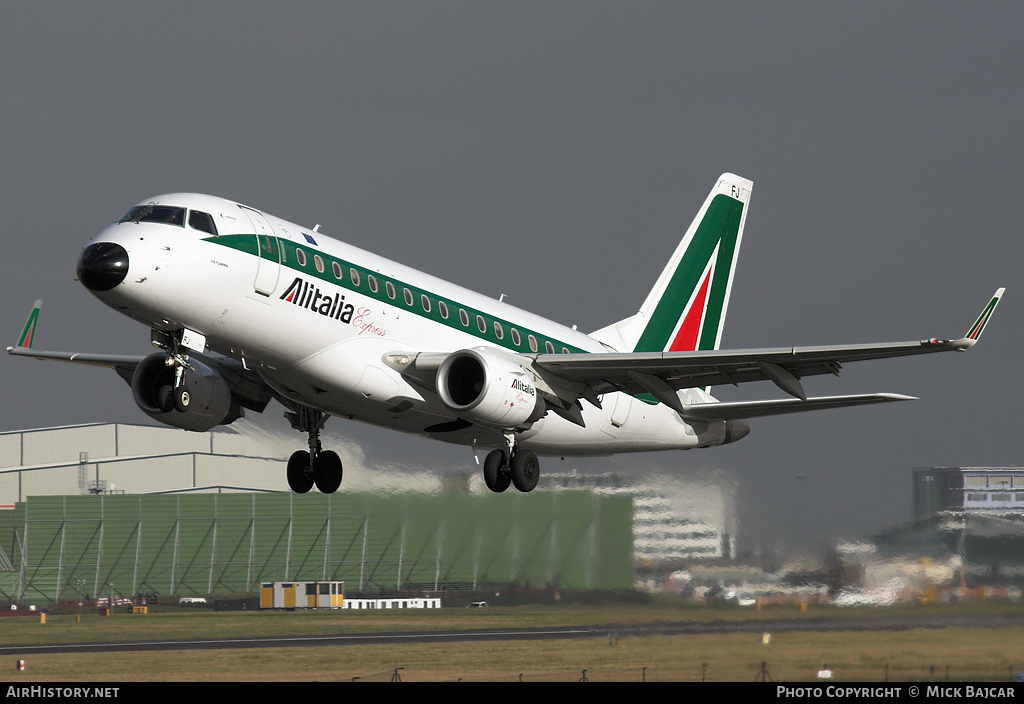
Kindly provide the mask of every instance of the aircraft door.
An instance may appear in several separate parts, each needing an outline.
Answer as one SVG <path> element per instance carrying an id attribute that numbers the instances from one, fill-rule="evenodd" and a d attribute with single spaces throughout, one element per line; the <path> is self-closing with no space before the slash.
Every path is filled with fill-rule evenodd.
<path id="1" fill-rule="evenodd" d="M 632 404 L 633 398 L 625 393 L 618 392 L 604 395 L 602 401 L 605 404 L 613 404 L 608 420 L 601 429 L 603 433 L 612 437 L 618 437 L 622 427 L 626 424 Z"/>
<path id="2" fill-rule="evenodd" d="M 258 254 L 256 275 L 254 282 L 254 289 L 257 293 L 269 297 L 276 287 L 279 277 L 281 257 L 280 246 L 272 226 L 267 218 L 261 213 L 253 209 L 243 206 L 239 206 L 247 216 L 254 227 Z"/>

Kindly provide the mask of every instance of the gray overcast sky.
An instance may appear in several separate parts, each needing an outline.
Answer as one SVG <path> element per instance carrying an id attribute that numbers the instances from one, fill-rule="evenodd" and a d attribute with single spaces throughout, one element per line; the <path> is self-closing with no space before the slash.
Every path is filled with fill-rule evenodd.
<path id="1" fill-rule="evenodd" d="M 119 353 L 149 352 L 147 331 L 98 303 L 74 279 L 74 261 L 86 240 L 140 199 L 169 191 L 199 191 L 232 198 L 324 232 L 561 322 L 591 331 L 634 313 L 719 173 L 732 170 L 755 183 L 722 347 L 875 342 L 961 336 L 999 285 L 1008 291 L 981 343 L 967 354 L 849 365 L 840 378 L 813 378 L 805 384 L 814 395 L 887 391 L 919 396 L 921 401 L 759 420 L 741 443 L 709 450 L 545 463 L 546 469 L 723 468 L 741 483 L 741 549 L 819 549 L 839 538 L 856 539 L 910 517 L 910 469 L 926 465 L 1007 465 L 1021 462 L 1019 349 L 1021 322 L 1022 44 L 1024 7 L 1016 3 L 515 2 L 509 3 L 15 2 L 0 7 L 0 196 L 4 218 L 1 327 L 12 345 L 34 299 L 46 299 L 37 347 Z M 105 371 L 5 357 L 2 363 L 2 430 L 101 421 L 148 423 L 119 377 Z M 335 420 L 331 431 L 363 441 L 371 459 L 469 465 L 469 450 Z M 768 384 L 716 390 L 723 399 L 777 397 L 781 393 Z"/>

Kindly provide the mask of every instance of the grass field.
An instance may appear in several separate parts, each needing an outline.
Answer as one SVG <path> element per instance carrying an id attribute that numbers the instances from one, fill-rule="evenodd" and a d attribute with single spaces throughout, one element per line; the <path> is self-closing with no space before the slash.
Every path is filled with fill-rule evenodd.
<path id="1" fill-rule="evenodd" d="M 959 627 L 774 633 L 766 644 L 761 633 L 685 636 L 607 637 L 552 641 L 492 641 L 447 645 L 338 646 L 255 649 L 24 655 L 25 671 L 14 671 L 14 661 L 6 682 L 116 682 L 229 681 L 244 682 L 390 680 L 396 672 L 405 681 L 578 681 L 584 674 L 589 681 L 759 681 L 764 674 L 777 682 L 817 681 L 817 672 L 827 665 L 837 681 L 1010 681 L 1014 671 L 1024 670 L 1024 627 Z M 888 618 L 964 617 L 1022 613 L 1020 606 L 984 604 L 953 607 L 911 607 L 847 610 L 821 608 L 800 612 L 794 609 L 685 608 L 660 604 L 647 606 L 528 606 L 428 611 L 171 612 L 140 615 L 84 615 L 79 623 L 75 615 L 12 618 L 0 620 L 0 644 L 96 642 L 266 635 L 358 633 L 424 630 L 610 624 L 634 625 L 664 622 L 834 617 L 881 625 Z"/>

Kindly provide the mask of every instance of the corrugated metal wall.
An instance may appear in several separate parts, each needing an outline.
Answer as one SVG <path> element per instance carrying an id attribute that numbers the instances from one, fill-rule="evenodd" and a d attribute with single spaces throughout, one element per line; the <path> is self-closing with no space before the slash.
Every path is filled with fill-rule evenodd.
<path id="1" fill-rule="evenodd" d="M 349 591 L 385 593 L 401 589 L 474 588 L 492 584 L 555 584 L 567 588 L 627 589 L 632 587 L 632 502 L 627 496 L 600 496 L 583 490 L 476 496 L 465 494 L 243 494 L 32 496 L 0 519 L 0 543 L 13 569 L 0 572 L 0 594 L 14 602 L 42 604 L 89 595 L 256 593 L 260 582 L 287 580 L 344 580 Z"/>

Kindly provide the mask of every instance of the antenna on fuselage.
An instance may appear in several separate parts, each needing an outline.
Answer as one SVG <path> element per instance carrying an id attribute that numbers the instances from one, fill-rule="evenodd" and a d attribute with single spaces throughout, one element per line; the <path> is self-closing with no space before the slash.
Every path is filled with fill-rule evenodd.
<path id="1" fill-rule="evenodd" d="M 314 232 L 318 232 L 319 224 L 316 224 L 312 231 Z"/>

